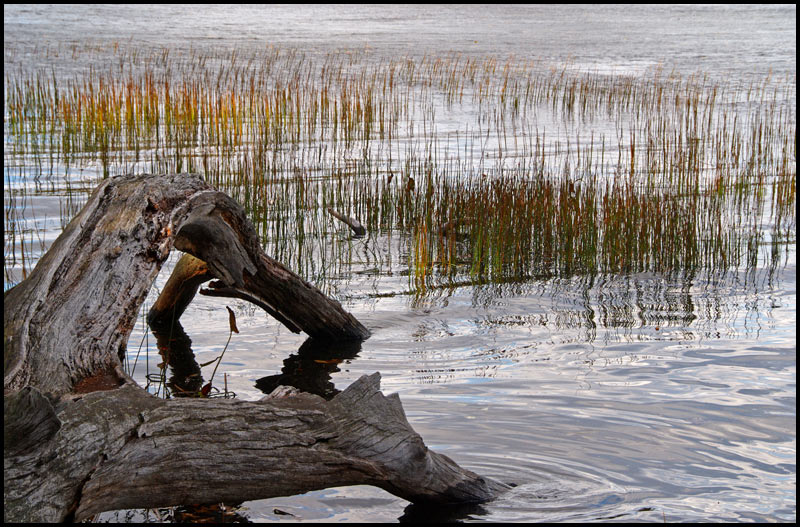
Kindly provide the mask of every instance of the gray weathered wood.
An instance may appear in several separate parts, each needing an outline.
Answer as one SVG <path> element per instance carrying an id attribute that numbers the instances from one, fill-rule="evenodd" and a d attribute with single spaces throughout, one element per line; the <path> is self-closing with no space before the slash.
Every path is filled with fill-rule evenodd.
<path id="1" fill-rule="evenodd" d="M 255 402 L 218 399 L 156 399 L 134 385 L 87 394 L 57 408 L 58 427 L 35 451 L 4 448 L 4 521 L 45 521 L 82 520 L 105 510 L 199 503 L 234 502 L 301 493 L 322 488 L 360 484 L 375 485 L 412 502 L 458 503 L 487 501 L 506 487 L 457 466 L 451 459 L 429 450 L 408 423 L 397 395 L 386 397 L 379 390 L 379 375 L 364 376 L 330 401 L 302 392 L 281 398 L 268 398 Z M 27 397 L 20 391 L 10 399 Z"/>
<path id="2" fill-rule="evenodd" d="M 151 308 L 148 314 L 148 323 L 152 326 L 160 326 L 171 325 L 179 320 L 185 310 L 198 291 L 200 285 L 213 279 L 213 275 L 209 271 L 207 263 L 187 253 L 180 258 L 168 280 L 156 301 Z"/>
<path id="3" fill-rule="evenodd" d="M 230 292 L 246 296 L 266 307 L 294 331 L 302 330 L 320 340 L 366 339 L 370 332 L 335 301 L 262 252 L 254 229 L 241 207 L 228 196 L 211 188 L 198 177 L 184 175 L 142 176 L 108 179 L 96 189 L 85 206 L 46 253 L 27 279 L 4 294 L 5 361 L 4 388 L 17 390 L 28 384 L 41 387 L 43 393 L 62 394 L 81 379 L 95 372 L 117 370 L 119 362 L 107 349 L 122 353 L 139 308 L 161 266 L 173 246 L 205 261 L 211 274 Z"/>
<path id="4" fill-rule="evenodd" d="M 349 484 L 373 484 L 412 501 L 445 503 L 488 500 L 505 487 L 461 468 L 447 458 L 429 451 L 407 422 L 398 398 L 380 394 L 378 375 L 362 378 L 329 401 L 303 392 L 256 402 L 187 399 L 159 400 L 137 386 L 120 365 L 139 308 L 173 244 L 203 261 L 225 295 L 241 294 L 267 306 L 287 322 L 323 341 L 366 338 L 368 331 L 338 304 L 261 252 L 255 232 L 237 203 L 192 175 L 116 177 L 102 183 L 27 279 L 4 294 L 4 521 L 77 521 L 103 510 L 256 499 Z"/>
<path id="5" fill-rule="evenodd" d="M 327 210 L 330 214 L 344 223 L 349 226 L 355 235 L 360 236 L 364 236 L 366 233 L 366 229 L 358 220 L 344 215 L 340 213 L 329 207 Z"/>

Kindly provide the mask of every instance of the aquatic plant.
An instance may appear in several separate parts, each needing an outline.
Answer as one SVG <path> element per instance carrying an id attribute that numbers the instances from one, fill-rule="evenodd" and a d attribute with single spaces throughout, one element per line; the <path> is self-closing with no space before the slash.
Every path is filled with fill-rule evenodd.
<path id="1" fill-rule="evenodd" d="M 413 288 L 424 290 L 439 280 L 454 280 L 465 274 L 479 281 L 579 273 L 669 271 L 703 268 L 719 271 L 754 265 L 765 242 L 773 245 L 759 257 L 775 263 L 795 240 L 796 138 L 795 79 L 717 80 L 702 74 L 684 76 L 658 68 L 645 76 L 603 75 L 561 64 L 455 56 L 371 60 L 366 54 L 333 52 L 312 58 L 295 50 L 172 53 L 168 50 L 117 46 L 69 50 L 78 65 L 69 72 L 23 69 L 11 52 L 5 74 L 6 187 L 12 197 L 5 200 L 6 280 L 13 278 L 8 267 L 21 266 L 22 278 L 45 246 L 36 248 L 22 202 L 30 182 L 49 181 L 55 192 L 82 195 L 98 179 L 121 173 L 195 171 L 245 205 L 271 254 L 319 283 L 354 259 L 352 239 L 334 235 L 328 207 L 363 221 L 374 240 L 399 238 Z M 81 201 L 78 196 L 63 207 L 63 224 L 74 214 Z"/>

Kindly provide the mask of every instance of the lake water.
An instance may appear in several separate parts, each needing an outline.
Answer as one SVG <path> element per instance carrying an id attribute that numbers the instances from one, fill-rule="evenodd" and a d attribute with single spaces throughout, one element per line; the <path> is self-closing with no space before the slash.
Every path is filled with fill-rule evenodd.
<path id="1" fill-rule="evenodd" d="M 198 364 L 218 357 L 228 337 L 227 304 L 235 310 L 240 334 L 234 334 L 219 371 L 237 397 L 255 401 L 280 382 L 306 382 L 330 391 L 343 389 L 362 375 L 380 371 L 384 393 L 399 393 L 410 422 L 429 447 L 477 473 L 516 485 L 498 500 L 478 506 L 425 510 L 372 487 L 347 487 L 244 503 L 238 513 L 254 521 L 539 521 L 794 521 L 796 517 L 796 236 L 783 246 L 780 261 L 719 275 L 710 272 L 603 274 L 536 278 L 498 283 L 469 282 L 415 292 L 402 251 L 392 252 L 393 241 L 380 232 L 357 240 L 334 228 L 334 236 L 350 247 L 350 259 L 326 286 L 373 334 L 357 348 L 316 350 L 302 347 L 304 340 L 249 304 L 198 297 L 181 319 Z M 712 78 L 742 80 L 796 76 L 796 6 L 385 6 L 117 6 L 4 6 L 5 73 L 46 66 L 68 77 L 73 63 L 57 57 L 75 43 L 167 46 L 177 55 L 195 50 L 257 49 L 269 45 L 321 56 L 333 49 L 349 49 L 379 61 L 383 58 L 459 53 L 465 56 L 528 59 L 611 75 L 642 75 L 658 65 L 687 75 L 701 70 Z M 9 172 L 9 138 L 6 134 L 5 194 L 26 187 L 27 221 L 38 230 L 36 259 L 61 230 L 61 217 L 75 191 L 91 188 L 102 174 L 95 164 L 75 168 L 65 177 L 26 180 L 25 171 Z M 134 377 L 144 384 L 146 371 L 159 361 L 153 338 L 140 323 L 130 337 L 129 360 L 137 364 Z M 153 302 L 177 256 L 173 254 L 144 307 Z M 142 512 L 105 513 L 99 520 L 143 519 Z M 375 254 L 383 251 L 395 256 L 377 263 Z M 12 272 L 5 280 L 6 289 L 20 278 Z"/>

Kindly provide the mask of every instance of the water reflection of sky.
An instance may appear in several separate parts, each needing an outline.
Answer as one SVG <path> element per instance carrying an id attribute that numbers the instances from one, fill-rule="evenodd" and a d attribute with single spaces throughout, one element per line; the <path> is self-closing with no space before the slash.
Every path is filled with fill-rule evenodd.
<path id="1" fill-rule="evenodd" d="M 453 51 L 473 55 L 491 54 L 532 56 L 552 61 L 572 60 L 577 67 L 606 71 L 637 70 L 643 65 L 663 62 L 668 71 L 676 66 L 686 72 L 702 71 L 761 75 L 771 69 L 776 75 L 795 71 L 795 47 L 796 17 L 796 6 L 672 6 L 646 5 L 620 6 L 530 5 L 388 6 L 324 5 L 216 6 L 208 5 L 189 11 L 177 5 L 150 6 L 144 9 L 135 4 L 110 7 L 93 5 L 52 6 L 10 5 L 4 8 L 5 42 L 82 42 L 88 34 L 95 40 L 127 40 L 179 47 L 295 45 L 311 53 L 330 49 L 332 40 L 338 47 L 372 50 L 376 55 L 421 54 Z"/>

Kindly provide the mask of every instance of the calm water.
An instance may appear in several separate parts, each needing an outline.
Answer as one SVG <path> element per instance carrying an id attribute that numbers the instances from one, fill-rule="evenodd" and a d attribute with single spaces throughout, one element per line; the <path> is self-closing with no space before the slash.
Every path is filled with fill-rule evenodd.
<path id="1" fill-rule="evenodd" d="M 373 254 L 392 245 L 380 234 L 352 241 L 352 263 L 330 283 L 338 299 L 374 333 L 361 347 L 318 351 L 249 304 L 198 297 L 181 320 L 198 363 L 209 362 L 223 350 L 228 332 L 227 304 L 236 311 L 240 333 L 234 336 L 219 371 L 240 399 L 257 399 L 280 382 L 303 382 L 339 391 L 362 375 L 380 371 L 384 393 L 399 392 L 410 422 L 430 447 L 474 471 L 517 486 L 492 504 L 448 510 L 425 511 L 376 488 L 350 487 L 245 503 L 240 514 L 255 521 L 325 520 L 330 521 L 465 520 L 474 521 L 794 521 L 796 514 L 796 242 L 792 242 L 778 266 L 712 276 L 703 273 L 669 276 L 646 274 L 532 279 L 523 282 L 458 286 L 414 293 L 401 261 L 376 267 Z M 238 7 L 40 6 L 5 6 L 3 42 L 21 64 L 32 48 L 83 42 L 87 34 L 100 43 L 116 40 L 168 46 L 176 50 L 261 47 L 267 44 L 317 53 L 344 47 L 383 56 L 447 53 L 527 57 L 608 73 L 637 74 L 657 64 L 688 73 L 700 70 L 721 78 L 796 75 L 796 7 L 588 7 L 406 7 L 310 6 Z M 63 187 L 22 181 L 35 190 L 27 220 L 38 223 L 45 248 L 60 231 L 59 211 L 66 206 Z M 140 324 L 130 338 L 129 357 L 138 360 L 134 376 L 144 383 L 147 367 L 159 362 L 153 338 Z M 75 183 L 91 187 L 97 174 L 89 169 L 73 174 Z M 166 266 L 145 306 L 152 302 L 169 274 Z M 61 68 L 57 58 L 30 53 L 29 57 Z M 139 513 L 115 513 L 101 519 L 143 518 Z"/>
<path id="2" fill-rule="evenodd" d="M 380 8 L 346 5 L 300 6 L 293 4 L 266 8 L 255 6 L 206 6 L 197 10 L 178 5 L 143 8 L 135 5 L 113 6 L 5 6 L 4 11 L 5 45 L 45 45 L 49 43 L 117 40 L 166 45 L 179 49 L 276 45 L 296 47 L 309 52 L 339 48 L 370 49 L 377 54 L 412 55 L 455 51 L 469 54 L 514 55 L 555 61 L 572 60 L 577 64 L 607 70 L 636 70 L 659 63 L 691 72 L 698 71 L 741 75 L 796 72 L 796 6 L 600 6 L 588 7 L 566 6 L 388 6 Z"/>

